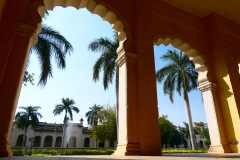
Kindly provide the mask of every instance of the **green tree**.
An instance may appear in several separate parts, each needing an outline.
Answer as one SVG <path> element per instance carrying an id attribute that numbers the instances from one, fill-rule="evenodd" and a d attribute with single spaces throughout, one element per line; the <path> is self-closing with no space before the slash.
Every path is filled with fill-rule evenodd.
<path id="1" fill-rule="evenodd" d="M 63 129 L 63 138 L 62 142 L 61 147 L 64 147 L 64 142 L 66 130 L 66 127 L 68 122 L 68 118 L 67 114 L 69 114 L 70 118 L 70 120 L 73 120 L 73 115 L 72 111 L 75 111 L 77 114 L 79 111 L 79 110 L 75 105 L 74 107 L 75 103 L 74 100 L 73 100 L 69 98 L 62 98 L 62 103 L 56 105 L 54 110 L 53 111 L 54 116 L 59 115 L 63 112 L 65 112 Z"/>
<path id="2" fill-rule="evenodd" d="M 103 141 L 107 140 L 109 141 L 113 141 L 113 142 L 117 140 L 117 132 L 116 119 L 116 115 L 115 108 L 108 108 L 106 109 L 102 109 L 102 111 L 100 113 L 100 124 L 98 125 L 94 125 L 92 131 L 92 138 L 96 139 L 96 141 Z"/>
<path id="3" fill-rule="evenodd" d="M 88 124 L 93 126 L 98 125 L 98 124 L 101 114 L 100 114 L 103 108 L 102 106 L 94 104 L 95 105 L 89 108 L 90 109 L 85 115 L 86 118 L 87 116 L 87 120 Z"/>
<path id="4" fill-rule="evenodd" d="M 54 110 L 53 111 L 54 116 L 59 115 L 63 112 L 65 112 L 64 121 L 65 122 L 68 116 L 66 115 L 69 114 L 70 118 L 70 120 L 73 120 L 73 114 L 72 110 L 73 111 L 77 113 L 79 113 L 79 111 L 78 107 L 74 106 L 75 104 L 74 100 L 69 98 L 62 98 L 62 102 L 63 103 L 59 104 L 56 105 Z"/>
<path id="5" fill-rule="evenodd" d="M 53 77 L 52 63 L 51 60 L 54 55 L 56 61 L 58 69 L 65 69 L 66 67 L 66 56 L 69 52 L 69 54 L 73 51 L 73 47 L 72 46 L 63 35 L 60 34 L 60 33 L 49 26 L 43 24 L 40 32 L 38 36 L 38 41 L 36 45 L 31 48 L 30 53 L 34 53 L 37 55 L 41 68 L 40 80 L 39 80 L 38 84 L 44 86 L 46 85 L 47 81 L 48 78 Z"/>
<path id="6" fill-rule="evenodd" d="M 26 86 L 28 82 L 33 85 L 34 85 L 33 81 L 34 83 L 34 73 L 31 73 L 31 74 L 26 70 L 24 74 L 23 83 L 25 86 Z"/>
<path id="7" fill-rule="evenodd" d="M 41 113 L 38 112 L 38 109 L 42 108 L 38 106 L 28 106 L 26 107 L 20 107 L 23 111 L 18 112 L 15 116 L 15 123 L 17 128 L 24 130 L 24 133 L 22 147 L 24 147 L 26 143 L 26 138 L 27 130 L 29 127 L 34 128 L 38 125 L 39 119 L 39 118 L 43 118 L 42 117 Z"/>
<path id="8" fill-rule="evenodd" d="M 209 147 L 209 146 L 211 143 L 210 139 L 209 130 L 207 124 L 208 123 L 200 122 L 194 122 L 195 127 L 196 131 L 200 134 L 200 137 L 205 139 L 204 143 Z"/>
<path id="9" fill-rule="evenodd" d="M 168 120 L 166 115 L 164 115 L 160 117 L 159 116 L 158 121 L 161 133 L 160 135 L 161 137 L 161 141 L 162 147 L 165 143 L 165 145 L 169 145 L 170 147 L 174 147 L 174 145 L 178 145 L 182 144 L 182 139 L 179 132 L 178 131 L 174 125 Z"/>
<path id="10" fill-rule="evenodd" d="M 195 138 L 194 134 L 192 118 L 191 114 L 189 101 L 188 94 L 191 90 L 196 89 L 198 84 L 197 82 L 198 74 L 196 70 L 193 62 L 189 60 L 189 58 L 181 52 L 179 54 L 176 50 L 172 51 L 168 50 L 168 52 L 162 56 L 161 57 L 162 60 L 169 62 L 166 66 L 157 71 L 156 76 L 157 80 L 159 83 L 163 82 L 163 88 L 164 94 L 168 94 L 171 101 L 173 104 L 173 96 L 175 91 L 178 91 L 177 92 L 180 96 L 183 95 L 184 100 L 186 109 L 190 133 L 190 137 L 192 144 L 192 149 L 195 150 L 196 148 Z"/>

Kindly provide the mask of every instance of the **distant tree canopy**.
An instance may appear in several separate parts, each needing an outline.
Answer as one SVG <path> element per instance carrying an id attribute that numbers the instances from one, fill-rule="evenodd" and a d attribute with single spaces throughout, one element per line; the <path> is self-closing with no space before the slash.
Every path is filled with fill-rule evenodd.
<path id="1" fill-rule="evenodd" d="M 100 123 L 98 125 L 94 125 L 92 131 L 92 138 L 97 140 L 98 141 L 103 141 L 107 140 L 112 141 L 116 141 L 117 139 L 117 132 L 116 119 L 116 115 L 115 108 L 111 107 L 113 108 L 103 108 L 99 114 L 99 119 Z"/>
<path id="2" fill-rule="evenodd" d="M 200 122 L 194 122 L 194 125 L 196 130 L 200 135 L 200 137 L 205 139 L 204 143 L 209 147 L 211 143 L 209 134 L 209 130 L 207 124 L 208 123 Z"/>
<path id="3" fill-rule="evenodd" d="M 31 74 L 27 71 L 25 71 L 23 79 L 23 84 L 26 86 L 28 82 L 33 85 L 35 84 L 33 83 L 34 81 L 34 73 L 31 73 Z"/>
<path id="4" fill-rule="evenodd" d="M 162 115 L 164 116 L 159 117 L 158 121 L 160 129 L 161 135 L 160 133 L 161 139 L 161 143 L 163 147 L 164 143 L 165 145 L 170 147 L 174 147 L 175 144 L 177 146 L 184 143 L 183 140 L 184 142 L 183 136 L 182 138 L 179 132 L 176 127 L 177 126 L 175 126 L 168 120 L 166 115 Z"/>

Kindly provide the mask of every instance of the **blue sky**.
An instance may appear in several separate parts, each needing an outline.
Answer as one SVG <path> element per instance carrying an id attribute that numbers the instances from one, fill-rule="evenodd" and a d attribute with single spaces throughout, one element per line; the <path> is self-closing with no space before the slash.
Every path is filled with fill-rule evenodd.
<path id="1" fill-rule="evenodd" d="M 112 39 L 113 35 L 113 31 L 110 24 L 107 22 L 102 20 L 98 15 L 94 15 L 85 9 L 77 10 L 71 7 L 65 8 L 59 7 L 55 7 L 53 11 L 50 12 L 50 14 L 44 22 L 45 23 L 57 30 L 73 45 L 74 51 L 71 56 L 67 56 L 67 66 L 65 70 L 58 70 L 53 59 L 53 78 L 49 79 L 46 86 L 42 87 L 37 85 L 40 71 L 37 58 L 32 53 L 28 71 L 35 74 L 35 85 L 33 86 L 29 84 L 26 86 L 22 86 L 22 88 L 19 99 L 18 106 L 27 106 L 31 105 L 36 106 L 40 106 L 43 117 L 40 121 L 55 123 L 62 123 L 64 114 L 57 116 L 53 116 L 52 112 L 55 105 L 61 103 L 61 99 L 62 97 L 74 99 L 76 105 L 80 110 L 79 114 L 74 113 L 73 120 L 74 123 L 79 122 L 80 118 L 84 119 L 84 125 L 87 125 L 85 114 L 92 105 L 96 104 L 105 105 L 109 105 L 113 106 L 115 103 L 115 84 L 110 85 L 108 90 L 105 91 L 102 84 L 102 80 L 96 83 L 92 80 L 92 69 L 95 62 L 100 55 L 100 53 L 93 53 L 87 50 L 88 44 L 93 40 L 100 37 L 107 37 Z M 161 85 L 157 83 L 159 115 L 168 115 L 168 119 L 176 125 L 183 125 L 183 122 L 187 122 L 183 98 L 175 94 L 174 104 L 171 103 L 168 97 L 163 94 Z M 204 108 L 200 91 L 192 91 L 189 95 L 193 121 L 197 122 L 201 121 L 206 122 Z M 169 49 L 174 49 L 170 46 L 154 46 L 156 70 L 165 64 L 158 58 Z"/>

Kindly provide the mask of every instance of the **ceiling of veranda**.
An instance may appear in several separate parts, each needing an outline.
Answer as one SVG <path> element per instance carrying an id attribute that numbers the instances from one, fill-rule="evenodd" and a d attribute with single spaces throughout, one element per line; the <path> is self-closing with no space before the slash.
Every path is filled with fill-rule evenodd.
<path id="1" fill-rule="evenodd" d="M 161 0 L 173 6 L 197 16 L 202 18 L 206 16 L 212 12 L 215 12 L 231 20 L 240 24 L 240 0 Z"/>

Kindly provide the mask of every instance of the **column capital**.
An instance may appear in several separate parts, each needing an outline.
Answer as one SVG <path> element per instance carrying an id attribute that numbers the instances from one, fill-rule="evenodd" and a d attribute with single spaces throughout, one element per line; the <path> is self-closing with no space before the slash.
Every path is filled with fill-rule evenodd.
<path id="1" fill-rule="evenodd" d="M 214 83 L 207 81 L 208 82 L 201 83 L 199 84 L 198 89 L 202 92 L 203 92 L 210 90 L 214 90 L 212 89 L 216 88 L 217 85 Z"/>
<path id="2" fill-rule="evenodd" d="M 126 64 L 126 61 L 133 63 L 136 63 L 137 59 L 137 55 L 133 53 L 127 52 L 123 50 L 123 51 L 118 54 L 118 57 L 116 61 L 117 64 L 120 68 L 125 62 Z"/>
<path id="3" fill-rule="evenodd" d="M 30 24 L 24 23 L 19 23 L 17 27 L 16 32 L 30 37 L 34 34 L 37 28 L 38 27 Z"/>

